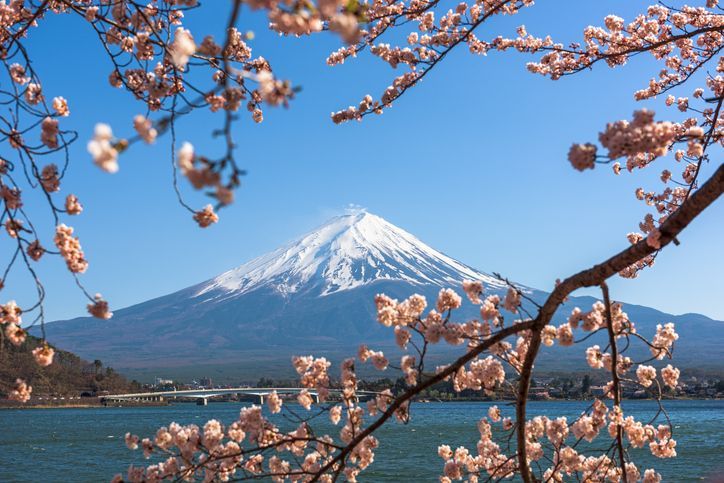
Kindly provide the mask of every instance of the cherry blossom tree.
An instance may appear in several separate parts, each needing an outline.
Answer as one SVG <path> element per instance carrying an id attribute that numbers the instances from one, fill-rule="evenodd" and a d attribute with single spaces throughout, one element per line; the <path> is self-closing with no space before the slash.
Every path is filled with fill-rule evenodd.
<path id="1" fill-rule="evenodd" d="M 68 146 L 79 138 L 76 132 L 62 128 L 71 113 L 70 103 L 64 97 L 45 94 L 54 87 L 45 85 L 34 68 L 24 41 L 51 15 L 78 15 L 96 35 L 107 56 L 108 80 L 111 86 L 128 91 L 139 103 L 140 114 L 131 119 L 135 132 L 128 137 L 115 137 L 110 126 L 99 123 L 87 146 L 90 157 L 99 168 L 109 173 L 118 171 L 121 154 L 137 143 L 153 144 L 159 135 L 169 134 L 172 139 L 170 155 L 174 172 L 174 187 L 180 204 L 202 228 L 218 222 L 217 209 L 233 202 L 233 193 L 244 173 L 234 157 L 236 147 L 231 130 L 241 110 L 246 109 L 254 121 L 263 122 L 262 106 L 286 105 L 295 94 L 291 84 L 274 78 L 269 63 L 262 57 L 254 57 L 247 42 L 251 35 L 240 32 L 236 27 L 242 3 L 232 1 L 225 38 L 218 44 L 211 35 L 198 41 L 182 26 L 183 16 L 197 5 L 194 0 L 142 3 L 131 1 L 0 1 L 0 54 L 6 75 L 0 88 L 4 110 L 0 118 L 0 138 L 8 150 L 0 159 L 0 196 L 3 200 L 1 221 L 14 244 L 14 251 L 0 279 L 1 288 L 13 269 L 25 269 L 35 282 L 38 302 L 28 307 L 18 307 L 13 300 L 0 307 L 0 321 L 4 326 L 4 335 L 12 344 L 23 344 L 28 328 L 39 325 L 44 336 L 44 307 L 45 289 L 33 266 L 48 254 L 62 257 L 80 289 L 89 300 L 88 313 L 105 320 L 113 315 L 101 294 L 90 295 L 78 276 L 86 271 L 89 265 L 75 230 L 64 222 L 67 218 L 81 214 L 83 206 L 77 195 L 71 193 L 59 200 L 62 181 L 70 162 Z M 177 148 L 175 126 L 177 120 L 202 109 L 223 113 L 221 126 L 210 134 L 222 139 L 226 147 L 224 156 L 214 159 L 201 155 L 187 141 Z M 199 209 L 187 205 L 177 181 L 177 171 L 187 178 L 192 188 L 209 190 L 213 203 Z M 49 232 L 34 224 L 26 207 L 30 202 L 45 203 L 56 223 Z M 54 350 L 46 345 L 36 353 L 40 365 L 51 364 Z M 193 71 L 206 69 L 209 86 L 197 83 Z M 24 400 L 31 393 L 18 381 L 18 392 Z M 44 238 L 52 239 L 55 249 L 47 248 Z M 26 325 L 21 329 L 21 313 Z"/>
<path id="2" fill-rule="evenodd" d="M 464 299 L 453 289 L 443 289 L 430 310 L 424 297 L 414 294 L 402 302 L 380 294 L 375 300 L 378 322 L 386 326 L 404 354 L 396 365 L 382 352 L 362 345 L 357 354 L 341 363 L 339 379 L 330 376 L 331 362 L 303 354 L 292 359 L 304 390 L 297 396 L 301 409 L 285 404 L 276 393 L 267 399 L 269 413 L 284 412 L 298 427 L 285 434 L 256 406 L 242 409 L 238 420 L 227 427 L 212 419 L 202 427 L 173 424 L 158 430 L 153 439 L 127 434 L 126 445 L 162 460 L 146 467 L 132 467 L 115 481 L 155 481 L 165 479 L 235 480 L 269 478 L 275 481 L 352 481 L 374 461 L 378 429 L 395 420 L 405 424 L 412 416 L 410 403 L 419 393 L 442 381 L 451 381 L 456 391 L 470 389 L 490 394 L 505 387 L 515 394 L 515 411 L 509 415 L 495 405 L 478 424 L 480 438 L 476 448 L 451 448 L 440 441 L 441 481 L 502 479 L 518 475 L 524 481 L 560 481 L 574 477 L 589 481 L 659 482 L 657 470 L 639 468 L 631 457 L 631 449 L 645 447 L 659 459 L 676 456 L 674 432 L 661 403 L 663 389 L 676 387 L 680 371 L 670 364 L 659 369 L 648 363 L 672 357 L 677 334 L 674 325 L 664 321 L 650 337 L 638 332 L 635 323 L 610 296 L 606 280 L 616 275 L 631 278 L 653 264 L 658 254 L 721 195 L 724 185 L 724 167 L 711 158 L 722 142 L 724 15 L 716 0 L 707 0 L 697 7 L 654 4 L 628 22 L 612 14 L 584 31 L 582 42 L 565 44 L 519 27 L 513 36 L 498 30 L 496 19 L 534 8 L 532 0 L 483 0 L 446 5 L 438 0 L 280 2 L 276 0 L 232 1 L 225 37 L 220 44 L 207 36 L 202 40 L 183 27 L 183 16 L 197 6 L 194 0 L 159 1 L 144 5 L 132 1 L 13 1 L 0 3 L 2 60 L 9 80 L 0 91 L 12 114 L 2 117 L 1 135 L 14 157 L 0 160 L 3 224 L 17 246 L 2 279 L 18 264 L 32 274 L 38 293 L 37 305 L 22 309 L 11 301 L 1 307 L 5 338 L 22 345 L 21 314 L 42 325 L 44 289 L 32 265 L 47 254 L 61 255 L 75 279 L 89 266 L 73 229 L 60 221 L 83 211 L 78 197 L 70 193 L 61 204 L 56 199 L 68 162 L 68 147 L 79 135 L 61 127 L 71 110 L 62 96 L 46 100 L 46 87 L 35 72 L 23 42 L 50 15 L 79 15 L 94 29 L 111 62 L 110 84 L 132 92 L 144 111 L 133 120 L 135 135 L 115 138 L 110 127 L 99 124 L 87 148 L 92 159 L 103 171 L 116 172 L 121 154 L 139 142 L 152 143 L 160 134 L 172 136 L 171 163 L 196 189 L 211 188 L 214 203 L 197 210 L 186 204 L 176 183 L 180 203 L 202 228 L 218 221 L 217 209 L 230 203 L 243 171 L 235 162 L 232 126 L 243 101 L 255 122 L 263 121 L 263 107 L 288 104 L 295 92 L 290 83 L 276 79 L 267 60 L 252 56 L 247 38 L 236 27 L 242 7 L 267 11 L 271 29 L 286 35 L 313 35 L 329 30 L 339 36 L 343 46 L 328 57 L 328 65 L 342 64 L 368 53 L 401 70 L 377 100 L 368 94 L 356 105 L 331 114 L 335 124 L 385 112 L 460 46 L 479 56 L 509 51 L 532 56 L 527 70 L 555 80 L 601 66 L 618 67 L 643 56 L 652 56 L 658 67 L 633 95 L 638 100 L 660 97 L 672 112 L 665 121 L 646 108 L 635 111 L 631 120 L 619 120 L 603 126 L 597 143 L 574 144 L 567 155 L 574 169 L 583 171 L 610 164 L 614 175 L 638 175 L 655 170 L 658 187 L 638 188 L 634 195 L 651 209 L 634 232 L 627 234 L 628 246 L 597 264 L 558 281 L 542 304 L 508 281 L 507 295 L 488 294 L 480 281 L 463 281 L 467 303 L 479 306 L 480 318 L 461 323 L 454 318 Z M 581 350 L 581 362 L 610 375 L 604 394 L 574 420 L 527 416 L 529 389 L 537 356 L 550 345 L 585 346 L 590 334 L 606 334 L 606 346 L 593 345 Z M 200 109 L 220 111 L 226 153 L 221 159 L 207 159 L 186 142 L 176 149 L 174 122 Z M 401 370 L 408 387 L 399 394 L 384 390 L 365 403 L 358 402 L 356 365 L 370 363 L 378 370 Z M 48 205 L 55 219 L 54 240 L 58 252 L 47 250 L 23 206 L 33 190 Z M 638 421 L 626 413 L 622 387 L 640 387 L 660 403 L 649 421 Z M 577 308 L 562 321 L 559 309 L 571 293 L 584 287 L 599 287 L 602 299 L 591 307 Z M 437 343 L 460 347 L 447 365 L 430 367 L 428 350 Z M 106 300 L 89 294 L 89 301 L 88 312 L 103 319 L 111 316 Z M 212 80 L 209 86 L 194 85 L 189 72 L 209 68 Z M 336 437 L 314 429 L 320 416 L 341 427 Z M 627 355 L 634 344 L 647 345 L 651 358 L 637 361 Z M 11 398 L 28 400 L 32 388 L 19 379 Z M 52 348 L 43 346 L 34 353 L 40 366 L 52 363 Z M 63 161 L 44 165 L 43 156 Z"/>

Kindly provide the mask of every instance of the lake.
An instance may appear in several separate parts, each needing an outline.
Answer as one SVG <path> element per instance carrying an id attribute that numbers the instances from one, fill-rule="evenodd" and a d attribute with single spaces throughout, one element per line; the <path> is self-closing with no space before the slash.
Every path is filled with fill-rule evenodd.
<path id="1" fill-rule="evenodd" d="M 107 482 L 117 473 L 124 473 L 130 464 L 148 464 L 139 451 L 132 452 L 125 447 L 122 436 L 129 431 L 142 437 L 154 435 L 157 428 L 173 421 L 183 424 L 193 423 L 201 426 L 206 420 L 214 418 L 228 424 L 237 418 L 240 407 L 251 403 L 211 403 L 207 406 L 180 404 L 162 407 L 0 410 L 0 482 Z M 415 403 L 412 409 L 412 421 L 407 425 L 393 423 L 376 433 L 381 445 L 371 468 L 361 474 L 360 482 L 405 482 L 436 481 L 442 470 L 442 461 L 437 455 L 438 444 L 464 445 L 474 452 L 478 436 L 476 422 L 494 402 L 460 402 L 456 403 Z M 699 481 L 724 475 L 724 400 L 676 400 L 665 403 L 673 422 L 679 457 L 672 459 L 655 459 L 647 451 L 638 451 L 633 455 L 640 469 L 655 467 L 667 481 Z M 529 404 L 529 415 L 567 416 L 571 422 L 590 403 L 582 401 L 534 401 Z M 624 411 L 643 421 L 655 408 L 654 401 L 625 401 Z M 513 416 L 513 408 L 500 401 L 503 416 Z M 289 429 L 280 417 L 274 421 L 285 429 Z M 326 419 L 319 424 L 331 431 Z"/>

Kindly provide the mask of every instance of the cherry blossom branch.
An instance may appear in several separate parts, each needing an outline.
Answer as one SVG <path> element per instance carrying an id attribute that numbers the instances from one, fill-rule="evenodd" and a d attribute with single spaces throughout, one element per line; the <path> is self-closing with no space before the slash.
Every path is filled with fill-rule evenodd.
<path id="1" fill-rule="evenodd" d="M 518 466 L 521 477 L 525 483 L 529 483 L 535 480 L 532 476 L 528 462 L 527 449 L 526 422 L 526 408 L 532 373 L 533 365 L 537 356 L 541 341 L 541 332 L 542 328 L 538 328 L 534 326 L 531 331 L 530 339 L 523 366 L 518 383 L 518 390 L 516 403 L 517 439 Z"/>
<path id="2" fill-rule="evenodd" d="M 612 276 L 658 250 L 650 245 L 646 240 L 642 240 L 620 252 L 601 263 L 568 277 L 555 287 L 542 306 L 535 322 L 535 328 L 540 328 L 548 324 L 558 308 L 572 292 L 581 288 L 598 286 Z M 661 248 L 672 242 L 692 221 L 719 198 L 724 190 L 724 164 L 722 164 L 702 186 L 683 202 L 680 208 L 676 211 L 659 227 Z"/>
<path id="3" fill-rule="evenodd" d="M 611 374 L 613 385 L 612 389 L 614 401 L 614 408 L 620 408 L 621 400 L 621 391 L 618 370 L 619 372 L 619 357 L 617 348 L 616 335 L 614 332 L 613 319 L 611 313 L 611 303 L 608 286 L 604 281 L 601 285 L 603 298 L 603 302 L 605 306 L 606 326 L 609 338 L 609 344 L 611 352 Z M 620 424 L 616 424 L 616 443 L 618 451 L 620 467 L 622 471 L 622 476 L 624 483 L 627 483 L 625 467 L 625 458 L 623 444 L 623 430 Z"/>
<path id="4" fill-rule="evenodd" d="M 337 464 L 343 462 L 349 453 L 368 436 L 384 425 L 386 421 L 392 417 L 400 407 L 412 400 L 420 392 L 450 377 L 459 369 L 495 344 L 503 340 L 507 337 L 533 327 L 534 321 L 525 321 L 502 329 L 455 361 L 433 376 L 408 389 L 401 395 L 396 398 L 377 420 L 361 432 L 338 454 L 330 461 L 321 468 L 311 481 L 317 481 Z"/>
<path id="5" fill-rule="evenodd" d="M 532 369 L 541 341 L 541 332 L 558 308 L 572 292 L 580 288 L 601 285 L 607 279 L 634 263 L 657 250 L 643 240 L 600 264 L 569 277 L 559 284 L 549 296 L 541 307 L 536 319 L 525 323 L 525 330 L 531 329 L 530 341 L 518 386 L 518 395 L 516 409 L 519 470 L 524 481 L 534 481 L 527 462 L 526 451 L 525 411 Z M 675 239 L 680 232 L 703 211 L 718 199 L 724 190 L 724 166 L 723 164 L 705 184 L 681 205 L 660 227 L 661 235 L 660 243 L 662 248 Z M 394 401 L 382 417 L 363 431 L 338 455 L 320 470 L 317 479 L 335 464 L 339 463 L 365 438 L 381 426 L 406 402 L 426 388 L 452 374 L 463 365 L 491 345 L 490 340 L 462 357 L 435 377 L 409 389 Z M 512 328 L 516 334 L 523 328 L 520 323 L 500 331 L 495 335 L 499 336 Z M 612 363 L 615 372 L 616 364 Z M 625 472 L 625 463 L 622 468 Z"/>

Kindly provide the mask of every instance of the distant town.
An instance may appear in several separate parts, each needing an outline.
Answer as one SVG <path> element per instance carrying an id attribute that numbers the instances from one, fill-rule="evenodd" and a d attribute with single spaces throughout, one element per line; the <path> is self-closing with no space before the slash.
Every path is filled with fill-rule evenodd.
<path id="1" fill-rule="evenodd" d="M 596 382 L 590 375 L 585 374 L 578 378 L 570 376 L 539 376 L 533 380 L 530 391 L 531 398 L 538 400 L 572 400 L 600 398 L 604 397 L 605 386 Z M 255 383 L 233 384 L 216 384 L 209 376 L 185 383 L 170 379 L 158 378 L 151 384 L 144 385 L 143 389 L 149 391 L 177 391 L 197 389 L 222 389 L 234 387 L 255 387 L 259 388 L 288 387 L 298 387 L 298 380 L 261 378 Z M 675 391 L 668 389 L 664 392 L 664 398 L 715 399 L 724 399 L 724 380 L 716 376 L 690 376 L 681 378 Z M 512 395 L 502 390 L 491 396 L 481 396 L 480 391 L 465 390 L 459 393 L 455 392 L 451 383 L 441 383 L 421 393 L 418 399 L 429 401 L 513 399 Z M 386 378 L 374 380 L 360 380 L 358 389 L 368 391 L 379 391 L 390 388 L 393 393 L 402 392 L 407 387 L 402 377 L 396 380 Z M 645 399 L 653 397 L 650 392 L 624 385 L 623 396 L 627 399 Z M 217 400 L 231 400 L 234 396 L 220 396 Z"/>
<path id="2" fill-rule="evenodd" d="M 41 342 L 31 337 L 24 348 L 12 347 L 0 354 L 0 383 L 0 408 L 35 407 L 93 407 L 123 405 L 166 405 L 170 403 L 194 402 L 199 403 L 246 400 L 259 402 L 274 388 L 298 388 L 299 382 L 297 378 L 277 379 L 263 377 L 255 381 L 243 380 L 235 382 L 224 379 L 223 383 L 215 382 L 211 377 L 183 380 L 160 376 L 147 383 L 130 381 L 98 360 L 91 362 L 85 361 L 70 352 L 57 350 L 58 363 L 48 368 L 51 377 L 38 380 L 30 401 L 23 404 L 3 398 L 15 375 L 33 365 L 26 362 L 31 358 L 30 350 Z M 530 397 L 536 400 L 584 400 L 604 397 L 606 373 L 542 373 L 535 376 L 531 384 Z M 676 390 L 666 389 L 662 397 L 669 399 L 724 399 L 724 375 L 717 373 L 706 373 L 684 368 Z M 489 396 L 477 391 L 467 390 L 457 393 L 450 382 L 442 382 L 420 393 L 416 399 L 420 402 L 514 400 L 514 395 L 504 387 Z M 408 389 L 404 379 L 387 378 L 378 379 L 360 379 L 359 391 L 378 392 L 389 388 L 396 395 Z M 135 399 L 113 400 L 109 395 L 138 393 L 175 392 L 180 391 L 206 391 L 201 397 L 188 394 L 170 395 Z M 624 383 L 623 396 L 627 399 L 651 399 L 655 394 L 643 390 L 636 384 Z M 265 391 L 228 391 L 232 388 L 270 388 Z M 286 398 L 295 398 L 292 391 L 281 395 Z"/>

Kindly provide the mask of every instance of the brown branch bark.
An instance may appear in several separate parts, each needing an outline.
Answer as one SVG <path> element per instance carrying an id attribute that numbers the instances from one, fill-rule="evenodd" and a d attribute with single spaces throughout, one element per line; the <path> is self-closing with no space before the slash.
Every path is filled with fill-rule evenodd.
<path id="1" fill-rule="evenodd" d="M 526 483 L 534 481 L 528 464 L 525 443 L 525 414 L 532 369 L 541 341 L 540 332 L 550 321 L 558 308 L 573 291 L 580 288 L 605 284 L 605 280 L 632 264 L 657 251 L 644 240 L 617 254 L 600 264 L 571 276 L 558 285 L 549 296 L 536 317 L 532 335 L 518 387 L 518 399 L 516 407 L 518 456 L 519 468 L 522 478 Z M 724 190 L 724 165 L 720 165 L 715 174 L 658 228 L 661 233 L 660 242 L 662 248 L 674 240 L 681 231 L 697 216 L 718 199 Z M 622 469 L 624 470 L 622 443 L 619 447 Z M 606 302 L 607 308 L 610 328 L 610 302 Z M 612 357 L 616 360 L 617 352 Z M 614 340 L 612 347 L 616 348 Z"/>
<path id="2" fill-rule="evenodd" d="M 320 469 L 311 481 L 316 481 L 337 464 L 343 463 L 356 446 L 380 427 L 404 404 L 422 391 L 454 374 L 458 369 L 494 344 L 509 336 L 524 330 L 531 330 L 531 338 L 519 381 L 516 414 L 518 425 L 517 435 L 519 468 L 523 480 L 527 482 L 534 481 L 527 463 L 525 440 L 525 412 L 533 364 L 536 358 L 541 342 L 541 331 L 550 321 L 558 308 L 573 291 L 580 288 L 601 285 L 604 291 L 609 330 L 609 334 L 612 339 L 613 363 L 613 378 L 618 379 L 616 372 L 617 354 L 610 312 L 610 302 L 605 282 L 608 278 L 658 250 L 648 245 L 646 240 L 642 240 L 605 261 L 566 279 L 556 287 L 543 304 L 536 318 L 501 330 L 434 376 L 409 389 L 394 401 L 376 421 L 362 431 L 337 455 Z M 688 199 L 659 227 L 660 235 L 660 249 L 672 242 L 697 216 L 716 201 L 724 190 L 724 165 L 720 165 L 710 179 Z M 624 456 L 620 439 L 618 443 L 622 469 L 625 473 Z M 620 402 L 620 392 L 615 388 L 616 405 Z"/>
<path id="3" fill-rule="evenodd" d="M 548 324 L 559 307 L 572 292 L 580 288 L 604 284 L 607 279 L 634 263 L 658 251 L 647 244 L 646 240 L 643 240 L 620 252 L 602 263 L 569 277 L 556 287 L 542 306 L 535 320 L 533 332 L 518 388 L 518 400 L 516 408 L 516 418 L 518 422 L 518 438 L 519 470 L 525 483 L 533 481 L 527 461 L 525 442 L 525 412 L 531 376 L 532 367 L 540 345 L 540 332 L 544 326 Z M 684 230 L 693 219 L 718 199 L 724 190 L 724 163 L 716 171 L 704 185 L 682 204 L 658 229 L 661 233 L 660 242 L 661 248 L 674 241 L 679 233 Z M 623 452 L 620 448 L 622 470 L 626 471 L 623 461 Z M 606 309 L 610 312 L 610 303 Z"/>
<path id="4" fill-rule="evenodd" d="M 605 313 L 611 353 L 611 372 L 613 385 L 614 401 L 614 405 L 620 408 L 621 398 L 620 381 L 618 373 L 618 351 L 616 339 L 616 335 L 613 328 L 613 321 L 611 311 L 611 303 L 607 284 L 604 281 L 601 285 L 605 308 Z M 622 428 L 620 424 L 616 425 L 616 444 L 619 457 L 619 463 L 622 470 L 622 479 L 624 483 L 628 483 L 625 468 L 625 456 L 624 452 Z"/>
<path id="5" fill-rule="evenodd" d="M 19 40 L 25 33 L 45 12 L 47 5 L 51 2 L 48 0 L 44 0 L 41 5 L 38 6 L 35 12 L 31 18 L 27 20 L 24 26 L 19 30 L 12 35 L 11 41 L 6 50 L 9 50 L 15 42 Z"/>
<path id="6" fill-rule="evenodd" d="M 580 288 L 597 286 L 618 272 L 651 254 L 658 250 L 648 245 L 644 239 L 599 264 L 568 277 L 556 287 L 543 304 L 535 321 L 536 328 L 541 328 L 549 323 L 558 308 L 572 292 Z M 680 208 L 675 212 L 659 227 L 661 248 L 669 244 L 702 212 L 717 200 L 724 190 L 724 164 L 722 164 L 708 180 L 682 204 Z"/>
<path id="7" fill-rule="evenodd" d="M 532 330 L 531 339 L 519 382 L 518 393 L 519 399 L 516 409 L 516 416 L 520 427 L 525 425 L 525 411 L 531 376 L 531 370 L 539 349 L 541 340 L 540 333 L 543 327 L 548 324 L 559 307 L 572 292 L 580 288 L 600 285 L 612 276 L 634 263 L 658 251 L 642 240 L 599 264 L 568 277 L 554 289 L 540 309 L 537 318 L 501 330 L 480 345 L 457 360 L 437 375 L 409 389 L 402 395 L 394 400 L 388 409 L 373 423 L 361 432 L 336 456 L 321 468 L 311 481 L 317 481 L 336 464 L 344 461 L 357 445 L 380 427 L 406 402 L 423 390 L 443 380 L 495 343 L 523 330 Z M 702 212 L 716 201 L 724 191 L 724 163 L 718 170 L 659 227 L 661 248 L 669 244 Z M 521 475 L 526 482 L 533 481 L 527 461 L 524 429 L 518 428 L 518 457 Z"/>
<path id="8" fill-rule="evenodd" d="M 524 482 L 529 483 L 535 481 L 527 461 L 527 453 L 525 429 L 527 400 L 532 374 L 533 365 L 538 353 L 540 347 L 542 327 L 533 330 L 518 384 L 518 391 L 516 405 L 517 437 L 517 447 L 519 471 Z"/>
<path id="9" fill-rule="evenodd" d="M 443 380 L 452 375 L 461 367 L 495 344 L 509 336 L 531 328 L 534 321 L 528 320 L 502 329 L 448 366 L 443 371 L 411 388 L 395 399 L 383 414 L 373 423 L 362 431 L 336 456 L 321 468 L 311 481 L 317 481 L 336 464 L 344 461 L 356 446 L 381 426 L 406 402 L 423 390 Z"/>

